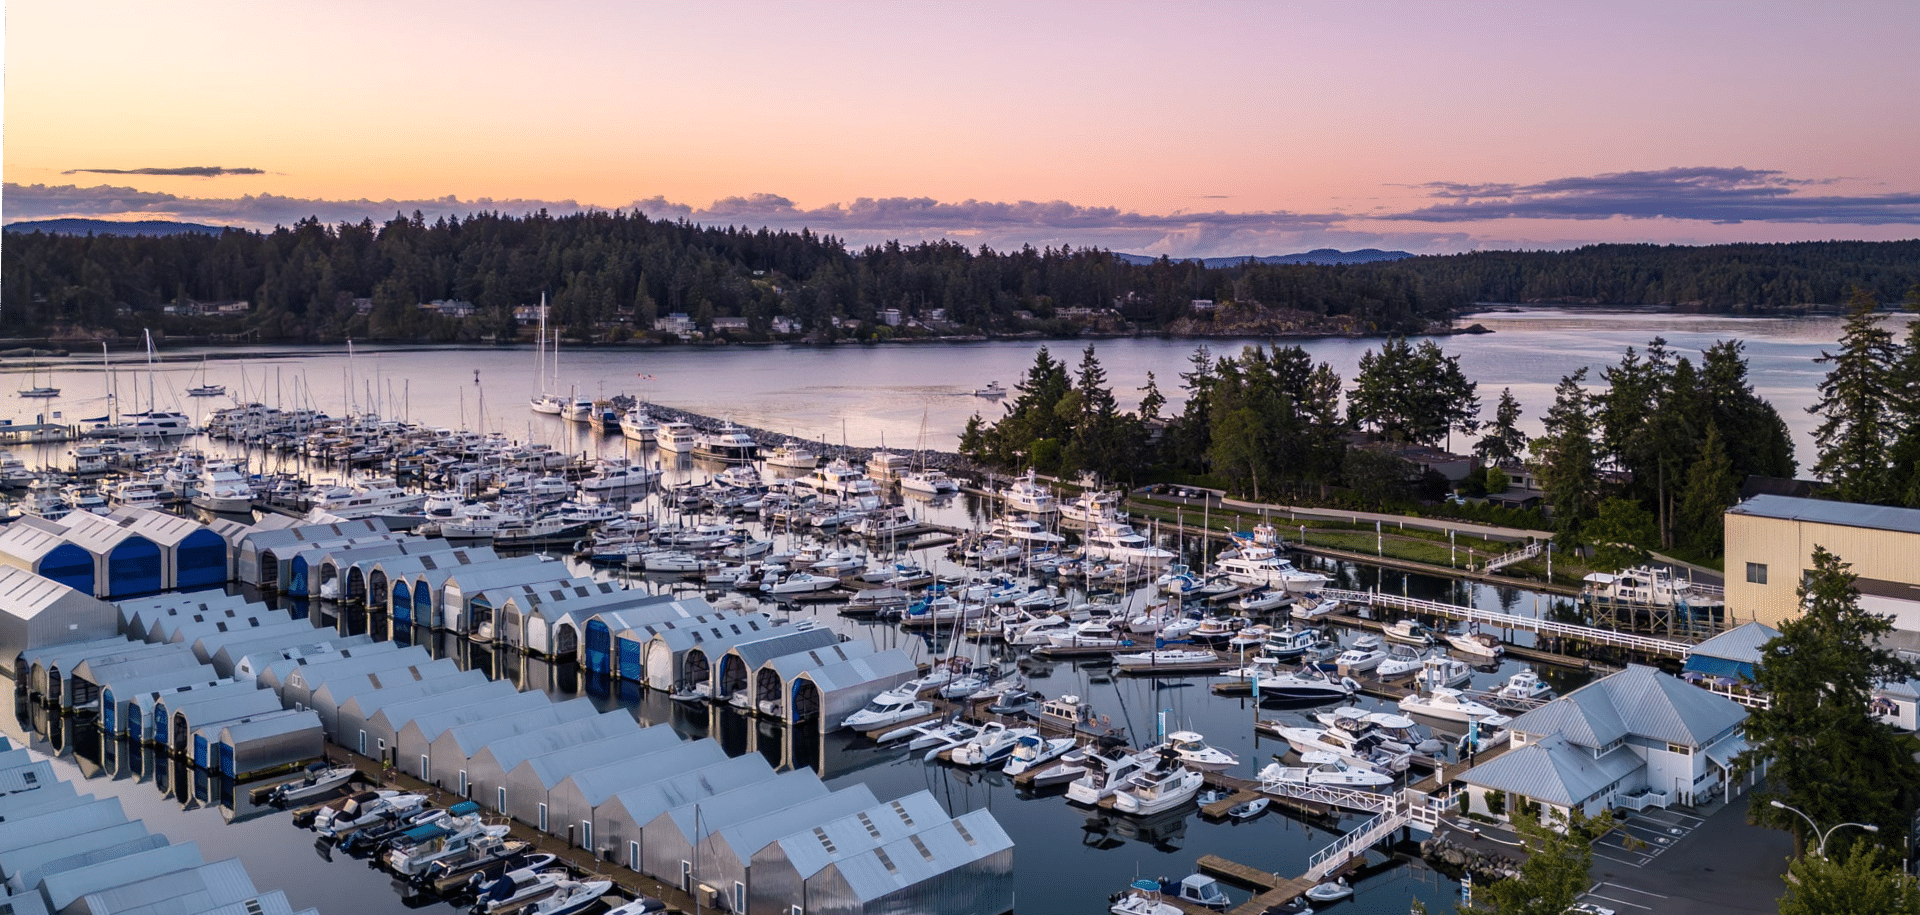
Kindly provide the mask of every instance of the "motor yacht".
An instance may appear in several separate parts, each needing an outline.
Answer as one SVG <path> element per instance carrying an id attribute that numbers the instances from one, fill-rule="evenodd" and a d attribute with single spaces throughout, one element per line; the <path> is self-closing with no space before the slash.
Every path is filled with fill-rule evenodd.
<path id="1" fill-rule="evenodd" d="M 817 466 L 807 475 L 796 482 L 812 489 L 818 493 L 856 498 L 879 495 L 877 485 L 861 471 L 842 458 L 835 458 L 823 466 Z"/>
<path id="2" fill-rule="evenodd" d="M 712 460 L 738 464 L 750 462 L 758 457 L 759 445 L 744 428 L 726 420 L 714 431 L 696 436 L 693 452 L 696 456 Z"/>
<path id="3" fill-rule="evenodd" d="M 936 468 L 923 468 L 915 470 L 908 470 L 899 477 L 899 486 L 904 491 L 936 496 L 960 491 L 959 484 L 943 471 Z"/>
<path id="4" fill-rule="evenodd" d="M 1059 502 L 1059 509 L 1063 520 L 1090 527 L 1105 521 L 1124 522 L 1124 514 L 1120 509 L 1124 495 L 1116 491 L 1089 488 L 1073 499 Z"/>
<path id="5" fill-rule="evenodd" d="M 1001 493 L 1006 510 L 1038 515 L 1052 514 L 1058 511 L 1058 504 L 1052 492 L 1044 486 L 1038 483 L 1036 471 L 1030 468 L 1025 476 L 1012 482 Z"/>
<path id="6" fill-rule="evenodd" d="M 1425 688 L 1451 687 L 1456 688 L 1463 687 L 1471 680 L 1473 669 L 1461 660 L 1434 653 L 1423 659 L 1422 666 L 1418 680 L 1419 685 Z"/>
<path id="7" fill-rule="evenodd" d="M 1364 648 L 1355 646 L 1348 648 L 1335 659 L 1336 669 L 1347 675 L 1375 670 L 1388 656 L 1383 648 Z"/>
<path id="8" fill-rule="evenodd" d="M 1346 698 L 1359 691 L 1359 684 L 1347 676 L 1336 680 L 1325 672 L 1312 668 L 1305 668 L 1299 671 L 1282 671 L 1270 674 L 1256 675 L 1253 679 L 1253 690 L 1257 697 L 1282 701 L 1304 701 L 1327 702 Z"/>
<path id="9" fill-rule="evenodd" d="M 1075 749 L 1077 741 L 1071 737 L 1049 738 L 1041 736 L 1037 732 L 1018 737 L 1002 768 L 1003 773 L 1009 776 L 1016 776 L 1028 771 L 1037 769 Z"/>
<path id="10" fill-rule="evenodd" d="M 1065 537 L 1049 531 L 1040 523 L 1028 518 L 1004 515 L 994 520 L 990 528 L 990 533 L 1010 540 L 1027 543 L 1061 544 L 1065 542 Z"/>
<path id="11" fill-rule="evenodd" d="M 1240 585 L 1261 586 L 1282 590 L 1295 595 L 1310 593 L 1324 587 L 1330 579 L 1325 575 L 1298 569 L 1274 549 L 1262 546 L 1247 546 L 1239 549 L 1236 555 L 1223 557 L 1216 563 L 1215 572 Z"/>
<path id="12" fill-rule="evenodd" d="M 1092 558 L 1152 569 L 1164 568 L 1176 558 L 1174 553 L 1155 545 L 1126 522 L 1108 518 L 1097 522 L 1083 537 L 1085 555 Z"/>
<path id="13" fill-rule="evenodd" d="M 1474 632 L 1452 633 L 1445 636 L 1448 643 L 1455 650 L 1481 658 L 1498 658 L 1504 654 L 1504 646 L 1498 637 L 1490 634 Z"/>
<path id="14" fill-rule="evenodd" d="M 966 767 L 979 767 L 1000 764 L 1010 757 L 1020 740 L 1024 738 L 1038 738 L 1037 730 L 1030 727 L 1011 728 L 999 722 L 988 722 L 974 738 L 952 750 L 948 755 L 949 761 L 956 765 Z"/>
<path id="15" fill-rule="evenodd" d="M 1287 629 L 1271 631 L 1262 647 L 1262 652 L 1267 656 L 1279 659 L 1287 659 L 1298 658 L 1321 643 L 1323 638 L 1320 631 L 1311 629 Z"/>
<path id="16" fill-rule="evenodd" d="M 1498 698 L 1513 700 L 1543 700 L 1552 696 L 1554 689 L 1542 680 L 1533 669 L 1524 669 L 1510 676 L 1494 693 Z"/>
<path id="17" fill-rule="evenodd" d="M 1118 654 L 1114 656 L 1115 667 L 1132 672 L 1191 669 L 1215 669 L 1224 666 L 1221 656 L 1213 651 L 1201 649 L 1163 648 L 1149 651 Z"/>
<path id="18" fill-rule="evenodd" d="M 1409 675 L 1421 670 L 1425 661 L 1424 655 L 1407 645 L 1395 644 L 1387 647 L 1387 655 L 1374 669 L 1375 676 L 1383 680 L 1392 679 Z"/>
<path id="19" fill-rule="evenodd" d="M 679 453 L 692 453 L 697 440 L 697 432 L 689 422 L 672 421 L 658 425 L 655 440 L 656 448 L 664 452 Z"/>
<path id="20" fill-rule="evenodd" d="M 1205 782 L 1204 774 L 1182 764 L 1178 757 L 1165 748 L 1154 751 L 1143 751 L 1156 757 L 1152 766 L 1129 777 L 1114 793 L 1114 809 L 1122 813 L 1145 816 L 1173 809 L 1190 802 L 1197 796 Z"/>
<path id="21" fill-rule="evenodd" d="M 1167 742 L 1171 749 L 1187 767 L 1203 771 L 1223 771 L 1237 766 L 1240 760 L 1230 752 L 1206 744 L 1203 735 L 1193 731 L 1176 731 L 1167 735 Z"/>
<path id="22" fill-rule="evenodd" d="M 582 479 L 579 484 L 580 490 L 587 495 L 604 498 L 650 487 L 660 476 L 660 472 L 631 461 L 601 461 L 593 474 Z"/>
<path id="23" fill-rule="evenodd" d="M 643 406 L 637 405 L 621 415 L 620 426 L 623 437 L 631 441 L 646 443 L 654 442 L 659 428 Z"/>
<path id="24" fill-rule="evenodd" d="M 1364 719 L 1343 719 L 1330 726 L 1286 725 L 1264 720 L 1256 725 L 1257 729 L 1275 734 L 1288 742 L 1294 751 L 1301 754 L 1320 752 L 1332 753 L 1351 764 L 1391 772 L 1405 771 L 1411 762 L 1413 749 L 1393 741 Z"/>
<path id="25" fill-rule="evenodd" d="M 1290 605 L 1296 599 L 1294 595 L 1280 588 L 1268 588 L 1260 587 L 1237 600 L 1233 605 L 1237 609 L 1249 612 L 1266 612 L 1278 610 Z"/>
<path id="26" fill-rule="evenodd" d="M 1068 786 L 1066 796 L 1068 801 L 1092 806 L 1114 794 L 1134 775 L 1152 770 L 1159 762 L 1159 753 L 1151 751 L 1134 752 L 1114 742 L 1102 741 L 1108 745 L 1097 748 L 1086 756 L 1086 771 Z"/>
<path id="27" fill-rule="evenodd" d="M 1486 718 L 1498 714 L 1497 710 L 1469 698 L 1456 689 L 1440 687 L 1423 694 L 1416 693 L 1402 698 L 1398 704 L 1402 711 L 1438 719 L 1464 722 L 1479 718 Z"/>
<path id="28" fill-rule="evenodd" d="M 1434 638 L 1424 625 L 1415 620 L 1403 619 L 1393 623 L 1384 630 L 1384 637 L 1388 641 L 1420 648 L 1426 648 L 1434 644 Z"/>
<path id="29" fill-rule="evenodd" d="M 227 460 L 211 460 L 206 463 L 203 477 L 191 500 L 194 505 L 212 512 L 227 513 L 244 513 L 252 511 L 255 494 L 253 484 L 242 464 Z"/>
<path id="30" fill-rule="evenodd" d="M 1267 765 L 1259 773 L 1262 781 L 1287 785 L 1359 788 L 1378 788 L 1390 785 L 1395 781 L 1393 776 L 1369 767 L 1355 765 L 1337 754 L 1325 750 L 1301 754 L 1302 767 L 1290 767 L 1275 763 Z"/>

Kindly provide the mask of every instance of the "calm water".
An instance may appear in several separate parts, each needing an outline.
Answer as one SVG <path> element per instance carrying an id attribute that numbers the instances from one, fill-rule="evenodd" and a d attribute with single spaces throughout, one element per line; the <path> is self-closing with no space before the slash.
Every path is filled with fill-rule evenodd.
<path id="1" fill-rule="evenodd" d="M 678 347 L 562 350 L 559 388 L 591 396 L 631 393 L 659 403 L 834 443 L 914 447 L 924 437 L 927 447 L 952 449 L 969 415 L 997 418 L 1003 408 L 969 393 L 995 379 L 1012 388 L 1032 362 L 1037 344 L 1026 340 L 981 343 L 867 346 Z M 313 406 L 340 416 L 347 409 L 371 409 L 436 425 L 501 429 L 515 437 L 569 443 L 579 435 L 553 418 L 534 416 L 524 402 L 541 388 L 532 347 L 418 348 L 361 346 L 349 360 L 343 347 L 208 349 L 168 348 L 150 379 L 141 356 L 117 352 L 115 377 L 123 409 L 153 401 L 197 415 L 230 402 L 227 398 L 187 399 L 181 392 L 207 378 L 237 395 L 281 406 Z M 1838 340 L 1841 318 L 1732 318 L 1619 311 L 1536 309 L 1469 316 L 1496 333 L 1436 338 L 1478 385 L 1488 415 L 1502 387 L 1511 387 L 1525 408 L 1524 427 L 1534 432 L 1560 377 L 1586 365 L 1598 370 L 1617 361 L 1624 349 L 1661 335 L 1685 355 L 1727 338 L 1744 340 L 1754 386 L 1779 409 L 1793 431 L 1802 467 L 1810 463 L 1812 419 L 1804 412 L 1825 369 L 1812 361 Z M 58 411 L 66 421 L 106 413 L 109 378 L 98 355 L 47 361 L 64 396 L 50 402 L 21 399 L 15 391 L 28 385 L 30 365 L 19 359 L 0 366 L 0 416 L 25 421 Z M 1179 380 L 1195 341 L 1143 338 L 1096 341 L 1097 351 L 1123 409 L 1135 407 L 1149 371 L 1178 406 Z M 1332 338 L 1296 341 L 1352 382 L 1360 356 L 1380 341 Z M 1082 345 L 1071 340 L 1047 343 L 1056 357 L 1076 366 Z M 1209 341 L 1215 353 L 1231 353 L 1254 341 Z"/>

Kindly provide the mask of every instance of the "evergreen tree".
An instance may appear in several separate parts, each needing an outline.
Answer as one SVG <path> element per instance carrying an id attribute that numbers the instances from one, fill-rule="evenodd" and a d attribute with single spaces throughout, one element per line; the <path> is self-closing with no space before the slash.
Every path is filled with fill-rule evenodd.
<path id="1" fill-rule="evenodd" d="M 1597 571 L 1614 572 L 1644 564 L 1652 557 L 1644 545 L 1654 541 L 1658 536 L 1655 519 L 1640 503 L 1630 498 L 1615 497 L 1604 500 L 1600 505 L 1596 515 L 1583 534 L 1583 538 L 1594 545 L 1592 565 Z"/>
<path id="2" fill-rule="evenodd" d="M 1125 473 L 1119 416 L 1115 399 L 1107 385 L 1105 371 L 1098 360 L 1094 345 L 1087 344 L 1079 367 L 1074 392 L 1077 396 L 1077 415 L 1073 417 L 1072 442 L 1069 453 L 1075 455 L 1071 467 L 1091 470 L 1108 479 L 1118 478 Z"/>
<path id="3" fill-rule="evenodd" d="M 1689 468 L 1676 521 L 1679 543 L 1701 556 L 1720 556 L 1724 545 L 1724 511 L 1738 499 L 1738 487 L 1717 424 L 1709 423 L 1698 456 Z"/>
<path id="4" fill-rule="evenodd" d="M 1583 527 L 1597 512 L 1600 490 L 1595 426 L 1589 394 L 1583 386 L 1588 369 L 1583 367 L 1574 373 L 1563 377 L 1556 388 L 1556 400 L 1544 417 L 1545 433 L 1531 443 L 1535 472 L 1552 513 L 1557 536 L 1564 547 L 1581 543 Z"/>
<path id="5" fill-rule="evenodd" d="M 1906 507 L 1920 508 L 1920 316 L 1909 321 L 1907 333 L 1893 381 L 1897 433 L 1890 451 L 1891 468 L 1888 483 L 1889 503 Z M 1905 295 L 1904 306 L 1910 312 L 1920 312 L 1920 285 L 1916 285 Z"/>
<path id="6" fill-rule="evenodd" d="M 1475 446 L 1475 452 L 1484 463 L 1495 466 L 1519 461 L 1527 449 L 1528 437 L 1516 426 L 1523 410 L 1509 388 L 1503 388 L 1497 406 L 1494 420 L 1488 426 L 1485 434 Z"/>
<path id="7" fill-rule="evenodd" d="M 1870 913 L 1874 915 L 1920 915 L 1920 880 L 1904 872 L 1897 858 L 1881 849 L 1869 847 L 1853 847 L 1844 853 L 1802 856 L 1789 864 L 1786 891 L 1779 904 L 1779 915 L 1835 915 L 1839 913 Z"/>
<path id="8" fill-rule="evenodd" d="M 1386 340 L 1378 354 L 1370 349 L 1360 359 L 1359 372 L 1348 404 L 1351 424 L 1371 428 L 1388 441 L 1436 445 L 1456 427 L 1470 433 L 1477 428 L 1478 401 L 1475 384 L 1464 377 L 1457 357 L 1446 356 L 1430 339 L 1414 347 L 1403 338 Z"/>
<path id="9" fill-rule="evenodd" d="M 1521 815 L 1512 818 L 1514 829 L 1519 833 L 1526 853 L 1516 876 L 1475 887 L 1473 906 L 1463 911 L 1477 915 L 1564 915 L 1590 886 L 1589 870 L 1592 866 L 1592 843 L 1612 828 L 1613 820 L 1610 812 L 1589 820 L 1576 813 L 1563 832 L 1541 823 L 1536 817 Z"/>
<path id="10" fill-rule="evenodd" d="M 1744 773 L 1766 762 L 1768 781 L 1753 793 L 1752 817 L 1762 825 L 1793 830 L 1802 850 L 1812 838 L 1802 817 L 1768 803 L 1777 799 L 1822 824 L 1856 822 L 1878 825 L 1880 832 L 1860 838 L 1897 848 L 1907 830 L 1920 789 L 1920 770 L 1907 737 L 1871 715 L 1872 694 L 1879 684 L 1914 678 L 1917 668 L 1885 645 L 1893 628 L 1892 617 L 1863 610 L 1850 565 L 1818 545 L 1811 556 L 1812 567 L 1797 590 L 1802 615 L 1779 624 L 1780 636 L 1763 645 L 1753 681 L 1770 702 L 1749 712 L 1744 732 L 1751 748 L 1737 759 L 1737 769 Z M 1833 842 L 1850 844 L 1856 839 L 1836 836 Z"/>
<path id="11" fill-rule="evenodd" d="M 1868 290 L 1856 289 L 1837 354 L 1824 352 L 1816 362 L 1833 366 L 1819 385 L 1820 398 L 1808 411 L 1823 418 L 1814 435 L 1819 452 L 1813 471 L 1826 477 L 1833 495 L 1846 502 L 1879 503 L 1888 499 L 1891 473 L 1890 451 L 1896 430 L 1898 403 L 1893 375 L 1899 352 L 1890 331 L 1883 327 L 1875 313 L 1878 303 Z"/>

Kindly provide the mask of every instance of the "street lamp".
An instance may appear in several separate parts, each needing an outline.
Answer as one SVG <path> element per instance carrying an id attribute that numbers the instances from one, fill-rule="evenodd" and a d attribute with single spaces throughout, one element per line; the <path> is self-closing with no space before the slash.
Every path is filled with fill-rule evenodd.
<path id="1" fill-rule="evenodd" d="M 1818 838 L 1815 850 L 1816 854 L 1824 859 L 1824 845 L 1828 838 L 1839 829 L 1848 826 L 1855 826 L 1871 833 L 1877 833 L 1879 829 L 1878 825 L 1854 822 L 1845 822 L 1837 824 L 1823 832 L 1811 817 L 1801 810 L 1775 799 L 1770 801 L 1771 806 L 1796 813 L 1808 822 Z"/>

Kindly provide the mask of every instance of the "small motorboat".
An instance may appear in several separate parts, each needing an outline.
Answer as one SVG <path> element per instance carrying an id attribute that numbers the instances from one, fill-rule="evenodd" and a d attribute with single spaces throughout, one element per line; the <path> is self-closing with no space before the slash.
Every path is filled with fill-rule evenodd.
<path id="1" fill-rule="evenodd" d="M 691 704 L 700 704 L 708 702 L 711 697 L 711 684 L 708 680 L 692 684 L 684 683 L 678 688 L 669 694 L 669 699 L 673 701 Z"/>
<path id="2" fill-rule="evenodd" d="M 363 792 L 348 799 L 338 806 L 329 806 L 316 813 L 312 827 L 323 836 L 336 838 L 347 832 L 376 823 L 381 823 L 416 811 L 425 806 L 428 799 L 423 795 L 387 790 L 375 792 Z"/>
<path id="3" fill-rule="evenodd" d="M 650 915 L 668 910 L 667 904 L 659 899 L 647 896 L 639 896 L 634 899 L 620 905 L 610 908 L 604 915 Z"/>
<path id="4" fill-rule="evenodd" d="M 1542 680 L 1534 670 L 1526 669 L 1514 674 L 1500 687 L 1495 691 L 1495 695 L 1501 699 L 1518 700 L 1542 700 L 1552 696 L 1554 689 Z"/>
<path id="5" fill-rule="evenodd" d="M 611 880 L 582 880 L 560 879 L 553 892 L 521 911 L 521 915 L 576 915 L 595 903 L 612 888 Z"/>
<path id="6" fill-rule="evenodd" d="M 1352 889 L 1342 877 L 1335 881 L 1321 883 L 1306 891 L 1305 896 L 1316 902 L 1329 902 L 1338 900 L 1352 895 Z"/>
<path id="7" fill-rule="evenodd" d="M 1157 889 L 1133 888 L 1110 898 L 1109 912 L 1113 915 L 1184 915 L 1183 910 L 1177 906 L 1163 900 Z M 1155 881 L 1141 881 L 1151 883 Z"/>
<path id="8" fill-rule="evenodd" d="M 266 801 L 273 806 L 283 807 L 296 803 L 326 797 L 351 781 L 359 774 L 354 766 L 330 766 L 317 762 L 308 766 L 302 778 L 276 786 L 272 789 Z"/>
<path id="9" fill-rule="evenodd" d="M 973 739 L 952 749 L 948 756 L 949 761 L 956 765 L 967 767 L 989 766 L 1001 763 L 1010 757 L 1021 739 L 1038 736 L 1036 729 L 1028 727 L 1010 728 L 998 722 L 987 722 Z"/>
<path id="10" fill-rule="evenodd" d="M 1442 687 L 1431 690 L 1427 695 L 1413 694 L 1402 698 L 1399 703 L 1401 710 L 1410 714 L 1419 714 L 1438 719 L 1466 722 L 1471 720 L 1488 718 L 1497 714 L 1496 710 L 1471 699 L 1456 689 Z"/>
<path id="11" fill-rule="evenodd" d="M 1270 804 L 1269 798 L 1262 796 L 1230 807 L 1227 812 L 1228 817 L 1235 820 L 1247 820 L 1258 816 L 1266 810 Z"/>
<path id="12" fill-rule="evenodd" d="M 1432 646 L 1434 640 L 1427 627 L 1415 620 L 1403 619 L 1392 624 L 1384 630 L 1385 638 L 1390 641 L 1422 648 Z"/>
<path id="13" fill-rule="evenodd" d="M 1463 653 L 1482 658 L 1497 658 L 1504 654 L 1504 646 L 1498 638 L 1490 634 L 1475 632 L 1447 634 L 1446 639 L 1452 648 Z"/>
<path id="14" fill-rule="evenodd" d="M 1349 788 L 1376 788 L 1391 785 L 1394 780 L 1393 776 L 1371 768 L 1353 765 L 1336 752 L 1316 751 L 1302 754 L 1301 760 L 1306 765 L 1299 767 L 1286 767 L 1276 763 L 1270 764 L 1259 772 L 1262 780 L 1294 785 L 1344 787 Z"/>
<path id="15" fill-rule="evenodd" d="M 1001 770 L 1008 776 L 1015 776 L 1043 766 L 1053 760 L 1065 755 L 1076 747 L 1077 742 L 1071 737 L 1045 738 L 1036 733 L 1020 735 Z"/>
<path id="16" fill-rule="evenodd" d="M 542 868 L 524 867 L 503 874 L 479 887 L 472 911 L 483 915 L 518 910 L 557 891 L 561 881 L 569 879 L 569 872 L 563 867 Z"/>
<path id="17" fill-rule="evenodd" d="M 866 731 L 917 718 L 923 718 L 934 713 L 934 708 L 931 702 L 887 692 L 875 698 L 865 707 L 853 713 L 841 722 L 841 726 L 853 730 Z"/>
<path id="18" fill-rule="evenodd" d="M 1231 753 L 1208 745 L 1201 734 L 1193 731 L 1176 731 L 1167 735 L 1168 744 L 1183 763 L 1190 768 L 1203 771 L 1223 771 L 1239 765 L 1239 759 Z"/>

